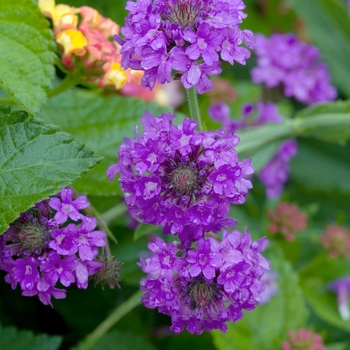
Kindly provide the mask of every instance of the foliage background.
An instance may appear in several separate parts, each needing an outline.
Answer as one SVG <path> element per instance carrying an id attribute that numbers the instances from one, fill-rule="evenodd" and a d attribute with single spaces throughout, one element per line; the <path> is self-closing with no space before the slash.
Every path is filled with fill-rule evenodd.
<path id="1" fill-rule="evenodd" d="M 267 304 L 247 313 L 242 321 L 231 325 L 225 336 L 219 332 L 197 336 L 184 332 L 176 336 L 168 331 L 170 321 L 168 317 L 139 306 L 123 318 L 95 345 L 94 349 L 154 349 L 171 350 L 181 348 L 224 349 L 279 349 L 287 330 L 307 327 L 322 334 L 329 349 L 350 349 L 350 322 L 342 321 L 338 314 L 335 295 L 327 289 L 327 283 L 339 277 L 350 275 L 350 262 L 346 260 L 331 260 L 317 241 L 327 224 L 335 223 L 349 227 L 350 191 L 349 124 L 300 132 L 298 139 L 299 150 L 291 165 L 291 178 L 281 199 L 295 203 L 311 216 L 309 228 L 300 234 L 295 242 L 288 243 L 273 239 L 267 253 L 279 275 L 280 293 Z M 47 67 L 43 76 L 37 77 L 33 66 L 23 67 L 7 76 L 0 56 L 0 82 L 6 92 L 18 96 L 17 102 L 29 112 L 44 120 L 44 124 L 31 124 L 41 138 L 48 135 L 66 139 L 76 147 L 78 153 L 68 155 L 57 179 L 53 174 L 47 177 L 48 183 L 38 190 L 33 189 L 43 169 L 33 173 L 20 173 L 19 177 L 27 176 L 27 180 L 14 184 L 11 190 L 24 195 L 17 199 L 18 209 L 8 208 L 9 188 L 0 188 L 0 227 L 4 230 L 15 214 L 28 208 L 38 200 L 53 194 L 61 187 L 73 182 L 74 188 L 83 193 L 87 193 L 92 204 L 102 213 L 119 204 L 121 192 L 116 183 L 109 183 L 104 173 L 107 166 L 115 161 L 118 147 L 125 136 L 131 136 L 134 127 L 146 108 L 156 115 L 165 109 L 154 104 L 115 95 L 105 96 L 99 92 L 76 88 L 47 100 L 44 93 L 53 80 L 55 72 L 50 54 L 55 50 L 48 30 L 40 29 L 46 39 L 46 47 L 34 50 L 33 56 Z M 44 306 L 35 298 L 23 298 L 18 290 L 13 291 L 0 277 L 0 322 L 4 328 L 0 329 L 0 348 L 7 349 L 6 344 L 11 344 L 11 349 L 38 349 L 37 341 L 43 349 L 68 349 L 74 346 L 137 290 L 142 273 L 136 264 L 140 254 L 146 250 L 148 237 L 138 231 L 140 238 L 136 239 L 133 231 L 126 227 L 128 219 L 124 214 L 110 222 L 110 229 L 118 240 L 118 245 L 111 243 L 112 252 L 124 263 L 121 270 L 121 289 L 103 291 L 91 285 L 86 291 L 70 287 L 66 299 L 53 302 L 54 308 Z M 350 21 L 345 1 L 339 0 L 282 1 L 278 0 L 246 0 L 248 17 L 242 27 L 268 35 L 275 31 L 294 32 L 318 46 L 330 69 L 341 100 L 350 98 Z M 266 200 L 263 186 L 256 180 L 245 204 L 232 209 L 232 214 L 239 223 L 239 228 L 247 227 L 255 238 L 265 235 L 267 230 L 266 211 L 276 205 L 276 201 Z M 255 57 L 248 60 L 247 66 L 224 64 L 223 77 L 231 82 L 238 98 L 230 103 L 234 118 L 238 118 L 241 103 L 258 101 L 261 92 L 259 87 L 251 84 L 249 71 L 255 64 Z M 285 100 L 279 104 L 280 111 L 290 118 L 297 115 L 303 119 L 328 113 L 335 116 L 350 112 L 350 102 L 303 110 L 304 106 Z M 28 31 L 26 25 L 33 28 L 32 9 L 28 4 L 28 9 L 15 18 L 12 26 L 0 18 L 0 53 L 12 43 L 3 41 L 7 29 L 18 32 L 15 42 L 27 40 L 30 44 L 36 34 Z M 111 18 L 121 25 L 126 14 L 124 7 L 127 0 L 65 0 L 68 5 L 95 7 L 103 16 Z M 277 147 L 272 136 L 273 129 L 266 128 L 263 135 L 267 141 L 258 154 L 250 150 L 255 167 L 271 156 Z M 17 331 L 9 326 L 62 337 L 47 338 Z M 203 94 L 199 99 L 203 116 L 209 105 L 209 97 Z M 19 125 L 18 115 L 12 115 L 15 124 L 0 123 L 0 130 L 10 130 L 11 125 Z M 21 80 L 26 69 L 31 70 L 34 78 L 27 82 Z M 77 176 L 92 167 L 101 156 L 105 157 L 97 166 L 77 180 Z M 217 128 L 217 124 L 204 117 L 207 128 Z M 189 114 L 185 104 L 179 111 L 183 114 Z M 0 2 L 0 14 L 4 12 L 2 7 L 8 0 Z M 43 16 L 37 25 L 45 27 Z M 19 7 L 27 2 L 22 0 L 17 2 Z M 15 47 L 9 56 L 18 54 Z M 54 124 L 59 128 L 49 127 L 45 124 Z M 88 149 L 81 148 L 80 143 L 84 143 Z M 38 96 L 30 96 L 35 90 Z M 0 98 L 6 95 L 0 91 Z M 72 135 L 74 140 L 62 131 Z"/>

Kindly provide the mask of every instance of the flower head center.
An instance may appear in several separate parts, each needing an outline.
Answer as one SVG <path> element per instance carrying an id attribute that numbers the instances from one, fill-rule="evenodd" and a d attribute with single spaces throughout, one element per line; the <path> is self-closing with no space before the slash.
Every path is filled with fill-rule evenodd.
<path id="1" fill-rule="evenodd" d="M 184 29 L 189 27 L 194 29 L 196 26 L 196 20 L 203 10 L 204 5 L 202 0 L 174 0 L 169 2 L 167 6 L 170 14 L 163 16 L 171 22 L 179 25 Z"/>
<path id="2" fill-rule="evenodd" d="M 174 188 L 174 189 L 182 195 L 190 195 L 194 189 L 195 189 L 198 184 L 198 170 L 194 169 L 189 166 L 182 166 L 175 168 L 172 174 L 171 181 Z"/>
<path id="3" fill-rule="evenodd" d="M 206 282 L 202 276 L 200 276 L 191 280 L 188 286 L 187 296 L 189 297 L 190 301 L 190 309 L 193 310 L 198 309 L 202 309 L 216 303 L 217 299 L 218 292 L 218 288 L 217 283 L 213 281 L 210 283 Z"/>

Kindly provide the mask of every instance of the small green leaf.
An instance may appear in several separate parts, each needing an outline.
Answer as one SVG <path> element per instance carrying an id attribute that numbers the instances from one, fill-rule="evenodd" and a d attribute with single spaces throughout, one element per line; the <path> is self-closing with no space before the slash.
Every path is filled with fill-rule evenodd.
<path id="1" fill-rule="evenodd" d="M 21 106 L 30 113 L 35 114 L 39 112 L 41 105 L 47 100 L 46 91 L 50 86 L 55 73 L 54 66 L 54 57 L 55 45 L 52 32 L 49 28 L 48 22 L 42 14 L 37 6 L 30 0 L 2 0 L 0 3 L 0 86 Z"/>
<path id="2" fill-rule="evenodd" d="M 18 331 L 15 327 L 10 327 L 2 328 L 0 324 L 0 349 L 23 350 L 56 350 L 59 348 L 62 341 L 62 337 L 58 336 L 49 336 L 45 334 L 34 335 L 31 331 Z"/>
<path id="3" fill-rule="evenodd" d="M 20 213 L 31 207 L 37 202 L 57 193 L 64 187 L 69 185 L 83 173 L 86 172 L 101 159 L 94 155 L 81 144 L 74 142 L 71 136 L 62 132 L 58 132 L 57 128 L 51 125 L 44 125 L 40 119 L 29 117 L 25 111 L 6 113 L 0 111 L 0 233 L 7 229 L 9 223 L 16 219 Z"/>
<path id="4" fill-rule="evenodd" d="M 287 262 L 282 260 L 281 254 L 274 254 L 271 258 L 271 267 L 278 272 L 277 282 L 279 287 L 279 291 L 277 295 L 273 296 L 267 304 L 263 305 L 258 305 L 255 310 L 244 313 L 243 319 L 234 324 L 230 323 L 229 328 L 226 334 L 216 331 L 212 332 L 214 339 L 214 343 L 219 350 L 264 350 L 279 349 L 284 338 L 288 330 L 300 328 L 304 326 L 308 315 L 301 289 L 298 285 L 298 276 L 293 270 L 291 265 Z"/>
<path id="5" fill-rule="evenodd" d="M 59 95 L 49 100 L 44 107 L 41 117 L 48 123 L 52 123 L 59 126 L 61 130 L 68 132 L 74 136 L 77 141 L 83 142 L 91 149 L 100 155 L 105 157 L 101 163 L 75 183 L 74 186 L 77 190 L 88 194 L 109 196 L 116 195 L 122 195 L 119 186 L 116 180 L 111 183 L 107 178 L 106 171 L 109 166 L 116 163 L 118 148 L 123 141 L 123 137 L 133 137 L 133 130 L 135 125 L 139 125 L 139 134 L 143 131 L 140 125 L 140 117 L 143 116 L 146 110 L 150 111 L 153 115 L 160 115 L 170 110 L 158 106 L 154 103 L 147 103 L 141 100 L 115 95 L 107 97 L 97 96 L 95 93 L 79 89 L 75 89 Z"/>
<path id="6" fill-rule="evenodd" d="M 347 12 L 348 12 L 346 1 L 340 0 L 316 0 L 310 1 L 288 0 L 289 4 L 295 9 L 297 13 L 304 21 L 308 33 L 313 41 L 321 51 L 323 59 L 327 62 L 330 68 L 334 81 L 342 91 L 350 97 L 350 72 L 349 68 L 350 46 L 350 17 Z"/>
<path id="7" fill-rule="evenodd" d="M 135 241 L 142 237 L 147 235 L 151 233 L 161 233 L 162 231 L 162 227 L 160 226 L 156 226 L 148 224 L 139 224 L 137 228 L 134 233 L 133 240 Z"/>

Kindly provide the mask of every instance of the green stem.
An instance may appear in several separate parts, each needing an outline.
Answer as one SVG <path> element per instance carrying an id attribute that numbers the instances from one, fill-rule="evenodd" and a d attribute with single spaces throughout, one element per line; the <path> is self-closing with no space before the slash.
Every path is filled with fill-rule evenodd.
<path id="1" fill-rule="evenodd" d="M 50 98 L 60 94 L 65 91 L 78 84 L 79 82 L 79 80 L 73 76 L 71 75 L 66 75 L 66 77 L 62 80 L 60 84 L 50 91 L 47 92 L 47 96 Z"/>
<path id="2" fill-rule="evenodd" d="M 76 347 L 76 350 L 87 350 L 91 349 L 96 342 L 109 330 L 124 316 L 134 309 L 136 307 L 141 304 L 140 298 L 143 294 L 143 291 L 138 291 L 127 300 L 115 309 L 105 320 Z"/>
<path id="3" fill-rule="evenodd" d="M 98 212 L 96 208 L 94 208 L 90 203 L 90 206 L 84 209 L 86 213 L 92 216 L 96 217 L 98 224 L 99 228 L 105 232 L 106 232 L 107 236 L 113 240 L 115 242 L 114 243 L 118 244 L 118 242 L 117 240 L 109 228 L 103 216 Z"/>
<path id="4" fill-rule="evenodd" d="M 121 203 L 117 205 L 108 210 L 102 214 L 101 215 L 102 219 L 106 222 L 108 222 L 119 216 L 120 216 L 125 213 L 127 209 L 124 203 Z"/>
<path id="5" fill-rule="evenodd" d="M 0 97 L 0 104 L 16 104 L 15 100 L 9 97 Z"/>
<path id="6" fill-rule="evenodd" d="M 191 87 L 190 89 L 186 89 L 190 112 L 191 119 L 193 119 L 197 121 L 199 130 L 203 130 L 202 120 L 201 117 L 198 103 L 197 94 L 195 87 Z"/>

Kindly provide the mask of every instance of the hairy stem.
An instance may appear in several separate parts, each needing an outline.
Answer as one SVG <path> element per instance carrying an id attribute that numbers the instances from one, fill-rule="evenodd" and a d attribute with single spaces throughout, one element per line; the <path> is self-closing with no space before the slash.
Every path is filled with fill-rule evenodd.
<path id="1" fill-rule="evenodd" d="M 193 119 L 197 121 L 199 130 L 203 130 L 202 120 L 201 117 L 198 103 L 197 94 L 195 87 L 190 87 L 192 88 L 185 90 L 187 91 L 187 95 L 189 106 L 191 119 Z"/>
<path id="2" fill-rule="evenodd" d="M 90 203 L 90 206 L 84 209 L 86 213 L 94 217 L 96 217 L 99 228 L 105 232 L 106 232 L 107 236 L 114 241 L 114 243 L 118 244 L 117 240 L 109 228 L 105 220 L 102 215 L 98 212 L 96 208 L 94 208 Z"/>
<path id="3" fill-rule="evenodd" d="M 108 222 L 119 216 L 123 215 L 127 210 L 125 203 L 120 203 L 105 212 L 101 214 L 102 217 L 105 222 Z"/>
<path id="4" fill-rule="evenodd" d="M 47 96 L 50 98 L 60 94 L 74 86 L 78 84 L 79 82 L 79 80 L 71 75 L 66 75 L 66 77 L 62 80 L 60 84 L 53 89 L 47 92 Z"/>
<path id="5" fill-rule="evenodd" d="M 87 350 L 91 349 L 96 342 L 109 330 L 124 316 L 134 309 L 136 307 L 141 304 L 140 298 L 143 294 L 143 291 L 138 291 L 127 300 L 115 309 L 105 320 L 76 347 L 76 350 Z"/>

